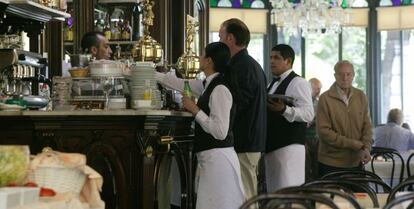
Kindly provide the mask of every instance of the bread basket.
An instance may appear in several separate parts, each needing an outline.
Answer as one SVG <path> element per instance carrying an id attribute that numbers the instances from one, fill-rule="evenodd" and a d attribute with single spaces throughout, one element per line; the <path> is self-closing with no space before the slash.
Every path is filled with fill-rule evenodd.
<path id="1" fill-rule="evenodd" d="M 83 171 L 81 167 L 69 167 L 64 165 L 60 156 L 61 154 L 50 149 L 46 150 L 39 154 L 33 159 L 32 164 L 36 163 L 37 165 L 33 167 L 29 175 L 29 181 L 35 182 L 37 184 L 41 187 L 49 188 L 53 190 L 58 193 L 63 193 L 70 192 L 76 195 L 79 195 L 84 185 L 86 179 L 86 175 Z"/>
<path id="2" fill-rule="evenodd" d="M 73 77 L 85 77 L 89 76 L 90 71 L 89 70 L 88 68 L 73 68 L 68 70 L 72 78 Z"/>

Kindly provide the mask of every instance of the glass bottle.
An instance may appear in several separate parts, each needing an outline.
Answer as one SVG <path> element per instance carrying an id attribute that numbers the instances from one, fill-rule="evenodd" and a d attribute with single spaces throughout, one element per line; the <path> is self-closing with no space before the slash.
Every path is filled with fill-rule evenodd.
<path id="1" fill-rule="evenodd" d="M 124 26 L 122 32 L 122 39 L 125 40 L 129 41 L 131 36 L 131 26 L 129 25 L 129 21 L 127 20 L 124 21 Z"/>
<path id="2" fill-rule="evenodd" d="M 65 37 L 66 42 L 67 41 L 73 41 L 73 30 L 71 26 L 70 25 L 67 29 Z"/>
<path id="3" fill-rule="evenodd" d="M 119 40 L 120 38 L 120 33 L 119 29 L 118 22 L 114 22 L 114 24 L 111 31 L 111 40 Z"/>
<path id="4" fill-rule="evenodd" d="M 105 37 L 107 40 L 111 40 L 111 34 L 112 36 L 110 26 L 108 22 L 104 28 L 103 32 Z"/>
<path id="5" fill-rule="evenodd" d="M 143 98 L 145 100 L 151 100 L 152 98 L 152 91 L 150 83 L 150 80 L 146 79 L 148 80 L 145 80 L 144 89 L 145 87 L 144 91 Z"/>
<path id="6" fill-rule="evenodd" d="M 183 96 L 189 97 L 188 98 L 192 99 L 192 91 L 188 80 L 186 80 L 184 81 Z"/>
<path id="7" fill-rule="evenodd" d="M 249 0 L 243 0 L 242 4 L 242 8 L 250 8 L 251 3 L 250 2 Z"/>

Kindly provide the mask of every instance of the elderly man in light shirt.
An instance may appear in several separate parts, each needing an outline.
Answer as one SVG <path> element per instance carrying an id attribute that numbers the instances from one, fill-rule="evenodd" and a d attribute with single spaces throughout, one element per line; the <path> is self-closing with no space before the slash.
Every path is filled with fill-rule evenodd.
<path id="1" fill-rule="evenodd" d="M 402 127 L 403 119 L 404 121 L 404 116 L 401 110 L 397 109 L 391 109 L 388 114 L 387 124 L 375 128 L 374 133 L 374 146 L 390 148 L 396 149 L 397 151 L 402 152 L 408 151 L 410 149 L 414 149 L 414 134 L 409 130 Z"/>

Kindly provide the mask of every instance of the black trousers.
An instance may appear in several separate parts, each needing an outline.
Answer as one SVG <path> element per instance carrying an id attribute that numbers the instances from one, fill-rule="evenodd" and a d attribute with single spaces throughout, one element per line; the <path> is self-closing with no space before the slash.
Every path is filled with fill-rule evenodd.
<path id="1" fill-rule="evenodd" d="M 320 162 L 319 163 L 319 178 L 320 178 L 329 173 L 340 171 L 345 171 L 343 170 L 350 171 L 354 171 L 363 170 L 363 168 L 362 164 L 356 167 L 349 168 L 345 168 L 335 167 L 324 164 Z"/>

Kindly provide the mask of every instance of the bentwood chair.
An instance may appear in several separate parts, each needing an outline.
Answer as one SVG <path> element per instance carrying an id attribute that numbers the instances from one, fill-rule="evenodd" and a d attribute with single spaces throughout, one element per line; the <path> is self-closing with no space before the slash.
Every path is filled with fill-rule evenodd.
<path id="1" fill-rule="evenodd" d="M 299 186 L 297 187 L 290 187 L 284 188 L 275 192 L 275 193 L 280 194 L 296 194 L 300 193 L 305 194 L 329 194 L 332 199 L 336 196 L 340 197 L 344 199 L 350 203 L 355 209 L 361 209 L 360 205 L 356 200 L 353 195 L 350 194 L 345 192 L 338 189 L 327 188 L 317 187 L 308 186 L 308 187 Z"/>
<path id="2" fill-rule="evenodd" d="M 412 194 L 407 194 L 399 196 L 395 198 L 386 204 L 383 209 L 390 209 L 397 205 L 401 204 L 402 203 L 410 201 L 408 207 L 404 207 L 402 208 L 413 209 L 414 207 L 413 201 L 414 199 L 414 193 L 410 193 Z"/>
<path id="3" fill-rule="evenodd" d="M 309 186 L 315 187 L 332 188 L 346 188 L 349 192 L 351 194 L 358 192 L 360 192 L 367 193 L 371 200 L 374 208 L 378 208 L 379 204 L 377 196 L 373 189 L 368 186 L 367 184 L 363 184 L 352 181 L 347 180 L 337 179 L 333 180 L 329 179 L 330 180 L 317 180 L 309 182 L 304 184 L 304 186 L 308 187 Z"/>
<path id="4" fill-rule="evenodd" d="M 409 179 L 407 180 L 406 180 L 401 183 L 393 188 L 391 192 L 390 192 L 388 197 L 387 199 L 387 203 L 393 200 L 395 197 L 397 193 L 397 192 L 404 191 L 404 188 L 409 187 L 414 185 L 414 181 L 413 179 Z"/>
<path id="5" fill-rule="evenodd" d="M 345 171 L 340 171 L 329 173 L 322 177 L 320 178 L 323 179 L 335 179 L 352 178 L 371 178 L 375 179 L 382 180 L 379 176 L 372 172 L 367 171 L 363 170 L 356 171 L 344 170 Z"/>
<path id="6" fill-rule="evenodd" d="M 399 183 L 403 182 L 404 173 L 404 169 L 405 165 L 404 160 L 400 153 L 396 150 L 391 148 L 377 147 L 372 147 L 371 152 L 371 154 L 372 158 L 370 163 L 371 165 L 371 169 L 373 173 L 376 173 L 374 164 L 375 164 L 377 157 L 381 156 L 386 162 L 391 162 L 390 179 L 390 187 L 393 187 L 393 183 L 394 179 L 396 165 L 397 163 L 396 159 L 399 159 L 401 164 L 400 169 Z"/>
<path id="7" fill-rule="evenodd" d="M 266 193 L 268 194 L 263 194 L 253 197 L 245 202 L 239 209 L 248 209 L 252 206 L 257 204 L 261 205 L 260 209 L 267 209 L 288 208 L 292 208 L 292 204 L 299 205 L 307 209 L 315 209 L 315 204 L 317 203 L 325 205 L 332 209 L 339 209 L 338 207 L 330 198 L 323 195 L 315 194 L 286 194 Z"/>
<path id="8" fill-rule="evenodd" d="M 407 163 L 406 166 L 407 170 L 407 174 L 409 177 L 412 176 L 411 170 L 410 166 L 411 160 L 414 156 L 414 153 L 411 153 L 407 159 Z"/>

